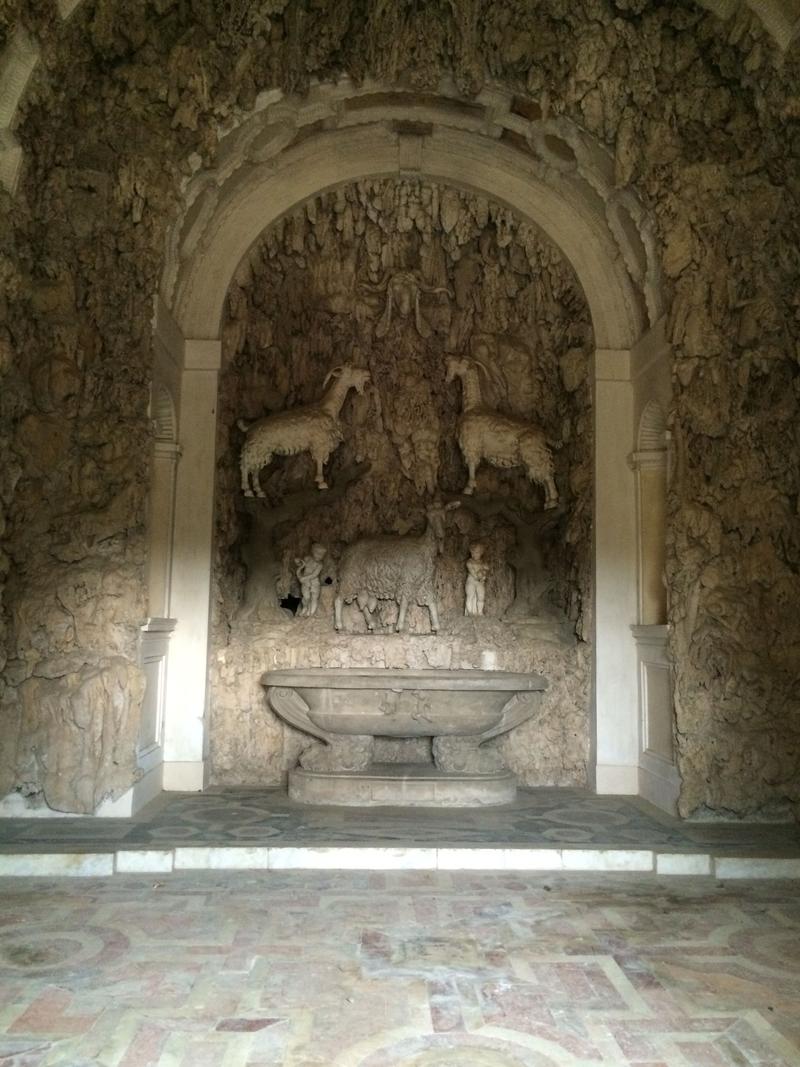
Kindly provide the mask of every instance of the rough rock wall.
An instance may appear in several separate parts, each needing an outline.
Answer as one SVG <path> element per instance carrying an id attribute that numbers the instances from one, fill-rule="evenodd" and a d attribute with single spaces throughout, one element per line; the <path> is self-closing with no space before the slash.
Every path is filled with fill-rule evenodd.
<path id="1" fill-rule="evenodd" d="M 137 662 L 137 629 L 147 613 L 144 583 L 146 499 L 152 434 L 148 415 L 152 304 L 159 260 L 153 253 L 163 238 L 165 200 L 152 171 L 165 166 L 154 159 L 137 165 L 152 207 L 146 218 L 139 213 L 129 161 L 135 150 L 122 128 L 90 132 L 98 98 L 88 85 L 102 83 L 90 41 L 56 42 L 56 17 L 47 4 L 33 4 L 23 14 L 43 45 L 45 60 L 38 84 L 30 91 L 21 137 L 37 146 L 28 152 L 20 193 L 0 206 L 0 274 L 5 285 L 0 396 L 3 455 L 0 492 L 7 518 L 0 572 L 7 571 L 3 593 L 4 667 L 0 684 L 0 797 L 12 791 L 61 811 L 93 812 L 104 798 L 121 795 L 137 777 L 135 750 L 144 683 Z M 49 66 L 69 53 L 90 63 L 71 94 L 50 79 Z"/>
<path id="2" fill-rule="evenodd" d="M 681 811 L 701 815 L 758 812 L 765 818 L 797 807 L 800 758 L 800 627 L 797 606 L 800 595 L 800 299 L 800 235 L 787 210 L 785 193 L 767 177 L 745 179 L 733 186 L 720 167 L 696 166 L 685 177 L 692 185 L 692 204 L 677 215 L 667 261 L 676 283 L 668 330 L 675 346 L 673 432 L 675 469 L 671 490 L 668 535 L 668 585 L 676 686 L 677 738 L 682 779 Z M 772 244 L 770 259 L 753 253 L 750 242 Z M 721 209 L 727 225 L 707 228 L 707 220 Z M 783 219 L 786 236 L 773 232 Z"/>
<path id="3" fill-rule="evenodd" d="M 513 742 L 516 767 L 528 784 L 584 783 L 589 745 L 589 650 L 591 587 L 592 434 L 588 367 L 592 341 L 588 310 L 573 273 L 555 249 L 507 210 L 481 197 L 419 180 L 359 182 L 315 199 L 271 228 L 242 265 L 229 294 L 218 410 L 216 568 L 210 740 L 211 779 L 220 784 L 250 784 L 279 779 L 297 749 L 276 727 L 258 683 L 262 671 L 277 665 L 385 665 L 440 665 L 443 654 L 477 668 L 482 652 L 493 651 L 504 670 L 545 669 L 553 681 L 535 735 Z M 333 634 L 332 588 L 324 593 L 317 619 L 281 622 L 279 599 L 299 593 L 294 562 L 319 541 L 329 549 L 324 573 L 334 580 L 343 548 L 363 535 L 422 533 L 425 504 L 435 495 L 456 501 L 437 568 L 437 599 L 445 638 L 419 643 L 430 627 L 426 608 L 409 607 L 409 638 L 355 640 Z M 347 360 L 369 369 L 372 383 L 363 397 L 351 394 L 340 413 L 344 439 L 325 471 L 331 489 L 316 491 L 310 455 L 275 458 L 260 477 L 267 498 L 246 500 L 241 493 L 238 460 L 244 436 L 236 423 L 318 400 L 328 371 Z M 463 386 L 446 382 L 446 358 L 453 353 L 481 360 L 480 385 L 485 406 L 540 426 L 554 450 L 560 507 L 543 514 L 544 490 L 527 479 L 523 470 L 481 465 L 475 497 L 461 495 L 468 477 L 457 442 Z M 474 541 L 484 543 L 488 566 L 485 616 L 463 629 L 465 562 Z M 396 622 L 396 604 L 384 601 L 378 607 L 379 627 L 388 633 Z M 355 604 L 344 609 L 346 630 L 364 634 L 365 621 Z M 554 623 L 537 651 L 536 625 L 524 630 L 529 619 Z M 253 592 L 254 569 L 262 573 L 272 565 L 274 577 Z"/>
<path id="4" fill-rule="evenodd" d="M 38 727 L 23 716 L 17 688 L 60 648 L 64 626 L 54 590 L 74 569 L 54 554 L 50 523 L 89 531 L 77 555 L 123 578 L 120 596 L 87 585 L 88 605 L 120 612 L 112 640 L 81 637 L 70 648 L 87 664 L 109 665 L 122 647 L 128 664 L 142 608 L 137 539 L 143 521 L 140 502 L 121 498 L 113 536 L 94 536 L 99 504 L 85 499 L 76 472 L 80 433 L 109 414 L 109 440 L 138 442 L 146 399 L 147 324 L 167 227 L 190 157 L 211 162 L 222 128 L 271 86 L 302 91 L 311 77 L 345 72 L 434 89 L 442 71 L 450 71 L 467 95 L 491 77 L 531 95 L 542 109 L 571 116 L 615 151 L 617 181 L 632 185 L 653 211 L 661 238 L 667 284 L 678 295 L 670 322 L 675 348 L 674 432 L 679 463 L 671 500 L 669 573 L 677 690 L 677 732 L 684 813 L 712 811 L 748 814 L 797 803 L 800 796 L 800 708 L 790 680 L 797 674 L 798 588 L 796 427 L 798 319 L 800 50 L 796 41 L 783 61 L 743 8 L 725 22 L 685 1 L 651 6 L 640 0 L 394 4 L 365 9 L 354 0 L 330 3 L 86 0 L 67 23 L 59 22 L 54 0 L 9 4 L 0 15 L 0 44 L 22 20 L 42 51 L 16 130 L 27 160 L 17 197 L 1 209 L 3 280 L 10 279 L 7 322 L 10 363 L 2 392 L 3 440 L 27 473 L 3 482 L 3 507 L 22 518 L 9 525 L 5 549 L 16 577 L 4 600 L 8 618 L 37 617 L 37 646 L 16 621 L 9 628 L 0 791 L 28 781 L 36 791 L 48 775 L 31 756 Z M 33 363 L 58 364 L 65 347 L 53 333 L 59 320 L 75 331 L 90 366 L 102 367 L 102 383 L 87 390 L 95 406 L 69 420 L 65 454 L 47 475 L 36 474 L 24 440 L 28 415 L 62 425 L 62 412 L 36 409 L 30 386 Z M 93 755 L 86 770 L 97 797 L 131 779 L 131 751 L 116 766 Z M 100 486 L 118 484 L 113 446 L 92 456 Z M 57 788 L 53 802 L 84 811 L 72 788 Z M 70 674 L 58 665 L 52 680 L 66 695 Z M 70 742 L 59 731 L 36 746 Z"/>
<path id="5" fill-rule="evenodd" d="M 36 259 L 26 248 L 11 281 L 11 299 L 5 329 L 5 374 L 0 392 L 3 426 L 2 500 L 7 509 L 1 572 L 6 571 L 4 666 L 0 693 L 3 727 L 0 762 L 0 796 L 12 790 L 59 810 L 92 812 L 105 797 L 119 794 L 131 785 L 136 773 L 135 748 L 143 686 L 136 660 L 136 627 L 146 615 L 142 576 L 145 556 L 144 529 L 150 435 L 147 415 L 149 354 L 147 293 L 129 281 L 124 302 L 105 283 L 110 273 L 122 284 L 126 276 L 124 253 L 103 230 L 104 208 L 114 202 L 112 185 L 100 175 L 83 172 L 79 197 L 63 172 L 43 180 L 36 197 Z M 63 260 L 75 243 L 97 246 L 75 264 Z M 68 201 L 74 213 L 63 216 Z"/>

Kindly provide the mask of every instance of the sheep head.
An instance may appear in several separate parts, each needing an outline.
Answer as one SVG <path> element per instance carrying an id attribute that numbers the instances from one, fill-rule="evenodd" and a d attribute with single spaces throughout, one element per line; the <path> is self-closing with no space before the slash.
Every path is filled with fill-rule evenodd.
<path id="1" fill-rule="evenodd" d="M 356 390 L 359 395 L 363 395 L 365 389 L 371 380 L 369 369 L 353 367 L 348 365 L 344 369 L 347 379 Z"/>
<path id="2" fill-rule="evenodd" d="M 345 364 L 332 368 L 327 374 L 323 383 L 323 388 L 327 387 L 329 382 L 340 378 L 344 380 L 348 387 L 355 387 L 358 393 L 362 396 L 366 386 L 370 381 L 370 373 L 367 369 L 355 367 L 351 364 Z"/>
<path id="3" fill-rule="evenodd" d="M 467 364 L 465 359 L 459 357 L 451 356 L 446 360 L 446 383 L 450 383 L 456 379 L 464 376 L 467 371 Z"/>

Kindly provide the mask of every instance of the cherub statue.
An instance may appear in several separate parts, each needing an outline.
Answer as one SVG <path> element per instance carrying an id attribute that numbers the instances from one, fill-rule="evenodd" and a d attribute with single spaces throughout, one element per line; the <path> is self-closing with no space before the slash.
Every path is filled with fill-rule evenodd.
<path id="1" fill-rule="evenodd" d="M 320 577 L 327 552 L 326 547 L 318 543 L 312 543 L 310 555 L 294 560 L 297 566 L 295 572 L 301 587 L 301 604 L 296 615 L 302 617 L 314 616 L 318 610 L 321 583 Z"/>
<path id="2" fill-rule="evenodd" d="M 475 542 L 470 545 L 470 557 L 466 563 L 467 575 L 465 585 L 465 616 L 480 616 L 484 615 L 485 591 L 485 585 L 489 572 L 489 566 L 483 559 L 485 548 L 484 544 L 480 542 Z"/>

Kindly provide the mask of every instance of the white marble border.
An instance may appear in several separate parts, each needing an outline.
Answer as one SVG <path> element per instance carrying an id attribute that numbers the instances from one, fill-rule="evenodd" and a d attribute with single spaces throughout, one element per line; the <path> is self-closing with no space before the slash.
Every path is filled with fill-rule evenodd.
<path id="1" fill-rule="evenodd" d="M 800 857 L 715 857 L 705 852 L 658 852 L 647 849 L 583 848 L 436 847 L 374 846 L 179 846 L 169 849 L 119 849 L 114 852 L 0 853 L 0 877 L 103 877 L 115 874 L 156 874 L 195 870 L 405 870 L 553 872 L 654 874 L 658 876 L 690 876 L 723 879 L 800 879 Z"/>
<path id="2" fill-rule="evenodd" d="M 0 853 L 0 876 L 7 877 L 77 877 L 107 876 L 114 874 L 114 853 Z"/>

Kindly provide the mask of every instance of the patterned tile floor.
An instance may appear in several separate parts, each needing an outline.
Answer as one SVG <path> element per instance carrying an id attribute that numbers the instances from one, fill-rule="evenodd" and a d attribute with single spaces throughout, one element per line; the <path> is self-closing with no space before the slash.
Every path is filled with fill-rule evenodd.
<path id="1" fill-rule="evenodd" d="M 574 788 L 520 789 L 516 803 L 495 808 L 471 809 L 342 808 L 303 806 L 291 802 L 282 790 L 245 790 L 163 795 L 132 819 L 0 819 L 0 852 L 34 852 L 68 848 L 72 851 L 123 848 L 170 848 L 178 846 L 356 846 L 399 845 L 610 848 L 626 849 L 649 848 L 665 851 L 711 850 L 716 854 L 800 856 L 800 825 L 781 824 L 684 822 L 668 816 L 638 798 L 598 796 Z"/>
<path id="2" fill-rule="evenodd" d="M 174 874 L 160 881 L 140 876 L 76 880 L 0 880 L 0 1063 L 5 1067 L 539 1067 L 797 1067 L 800 1063 L 800 905 L 794 884 L 778 882 L 720 884 L 709 878 L 662 881 L 634 876 L 528 875 L 427 872 L 268 872 L 261 873 L 201 872 Z"/>

